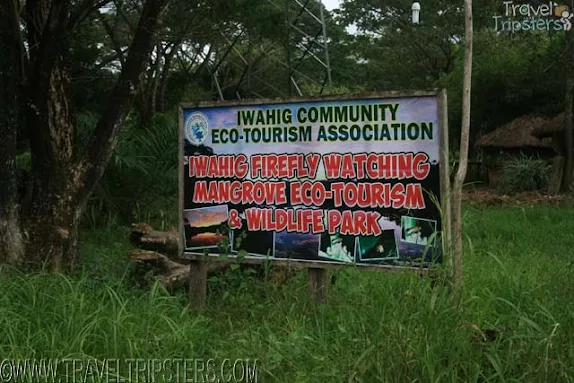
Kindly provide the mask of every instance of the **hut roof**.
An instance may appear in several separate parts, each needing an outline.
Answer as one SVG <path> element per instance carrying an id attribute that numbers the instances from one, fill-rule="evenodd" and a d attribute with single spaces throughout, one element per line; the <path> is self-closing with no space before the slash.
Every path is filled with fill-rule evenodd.
<path id="1" fill-rule="evenodd" d="M 564 122 L 565 116 L 564 112 L 559 114 L 545 123 L 533 129 L 532 135 L 538 138 L 544 138 L 553 136 L 554 134 L 561 133 L 564 128 Z"/>
<path id="2" fill-rule="evenodd" d="M 532 135 L 533 130 L 538 127 L 548 123 L 550 119 L 538 116 L 522 116 L 483 136 L 478 140 L 477 145 L 483 148 L 503 148 L 507 149 L 528 148 L 551 148 L 550 141 L 546 139 L 540 139 Z"/>

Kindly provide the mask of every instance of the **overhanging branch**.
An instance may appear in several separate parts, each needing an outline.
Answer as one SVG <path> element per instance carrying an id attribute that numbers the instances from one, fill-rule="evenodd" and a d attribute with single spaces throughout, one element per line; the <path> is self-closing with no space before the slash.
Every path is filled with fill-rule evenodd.
<path id="1" fill-rule="evenodd" d="M 107 107 L 99 120 L 94 133 L 85 152 L 77 165 L 77 176 L 82 186 L 78 192 L 80 201 L 85 201 L 94 186 L 101 177 L 114 149 L 121 126 L 136 93 L 136 87 L 146 63 L 152 47 L 154 34 L 158 25 L 158 19 L 167 6 L 168 0 L 147 0 L 144 5 L 141 16 L 124 65 L 118 80 L 108 99 Z"/>

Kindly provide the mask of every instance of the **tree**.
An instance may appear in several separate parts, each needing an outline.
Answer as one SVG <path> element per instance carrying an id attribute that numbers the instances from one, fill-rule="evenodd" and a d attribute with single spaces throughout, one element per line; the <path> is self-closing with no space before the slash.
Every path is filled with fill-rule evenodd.
<path id="1" fill-rule="evenodd" d="M 453 186 L 453 202 L 452 206 L 453 212 L 453 227 L 452 231 L 454 239 L 454 252 L 453 256 L 454 272 L 454 283 L 457 288 L 461 287 L 463 274 L 462 255 L 463 251 L 462 234 L 462 190 L 467 171 L 469 145 L 470 127 L 471 101 L 472 58 L 473 52 L 473 32 L 472 9 L 472 0 L 465 0 L 465 37 L 464 44 L 465 48 L 464 61 L 463 93 L 462 114 L 462 123 L 460 145 L 459 163 Z"/>
<path id="2" fill-rule="evenodd" d="M 36 267 L 47 261 L 52 272 L 73 271 L 78 261 L 78 227 L 88 199 L 101 177 L 113 151 L 121 128 L 135 94 L 136 87 L 152 47 L 154 35 L 158 26 L 158 20 L 167 6 L 167 0 L 147 0 L 142 4 L 140 16 L 120 72 L 86 147 L 81 152 L 76 142 L 76 126 L 70 69 L 70 40 L 76 28 L 109 1 L 86 0 L 82 1 L 29 0 L 23 5 L 17 0 L 9 0 L 2 7 L 2 45 L 9 47 L 1 73 L 2 85 L 6 84 L 8 90 L 1 94 L 8 102 L 1 107 L 9 112 L 0 124 L 3 139 L 0 163 L 0 173 L 8 182 L 1 184 L 0 237 L 0 261 L 15 263 L 25 262 Z M 32 162 L 29 197 L 24 199 L 15 192 L 15 137 L 19 125 L 26 125 Z"/>
<path id="3" fill-rule="evenodd" d="M 15 161 L 17 142 L 18 114 L 18 80 L 23 69 L 20 53 L 21 42 L 14 30 L 19 28 L 18 23 L 14 24 L 13 14 L 18 11 L 15 7 L 14 2 L 10 1 L 0 8 L 0 38 L 3 48 L 3 52 L 0 59 L 0 175 L 0 260 L 11 262 L 17 262 L 23 259 L 24 255 L 23 236 L 18 220 L 17 185 L 16 165 Z"/>
<path id="4" fill-rule="evenodd" d="M 574 66 L 572 63 L 572 59 L 574 56 L 574 32 L 571 30 L 566 32 L 566 50 L 565 54 L 566 58 L 566 71 L 567 75 L 566 81 L 565 114 L 564 131 L 563 135 L 564 145 L 563 150 L 565 158 L 565 163 L 562 184 L 562 189 L 566 191 L 571 191 L 574 167 L 574 140 L 573 136 L 574 126 L 574 104 Z M 571 0 L 571 10 L 574 4 Z"/>
<path id="5" fill-rule="evenodd" d="M 433 83 L 452 71 L 458 41 L 460 41 L 463 33 L 461 9 L 457 4 L 446 0 L 424 1 L 421 22 L 415 25 L 410 22 L 412 1 L 396 0 L 382 2 L 377 0 L 345 0 L 339 13 L 339 20 L 347 25 L 355 24 L 362 35 L 356 36 L 354 45 L 357 57 L 363 59 L 367 75 L 364 81 L 375 89 L 396 90 L 410 88 L 423 88 L 432 87 Z M 401 62 L 400 76 L 396 63 Z"/>

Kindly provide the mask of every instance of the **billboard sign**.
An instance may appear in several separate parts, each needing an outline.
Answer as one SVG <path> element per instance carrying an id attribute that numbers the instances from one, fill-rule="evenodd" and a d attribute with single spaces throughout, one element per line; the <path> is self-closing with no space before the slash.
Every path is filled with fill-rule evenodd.
<path id="1" fill-rule="evenodd" d="M 184 238 L 185 254 L 242 255 L 251 258 L 291 260 L 301 262 L 367 265 L 425 266 L 442 260 L 440 203 L 441 199 L 441 142 L 440 96 L 431 92 L 414 95 L 371 95 L 360 98 L 346 97 L 212 103 L 182 106 L 180 113 L 180 183 L 181 234 Z"/>

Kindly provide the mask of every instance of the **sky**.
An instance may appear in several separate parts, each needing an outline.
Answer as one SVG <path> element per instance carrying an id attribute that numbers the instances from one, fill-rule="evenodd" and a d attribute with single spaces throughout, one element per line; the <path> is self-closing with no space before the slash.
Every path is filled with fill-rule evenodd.
<path id="1" fill-rule="evenodd" d="M 335 8 L 337 8 L 340 2 L 340 0 L 322 0 L 323 3 L 326 8 L 330 11 L 334 9 Z"/>
<path id="2" fill-rule="evenodd" d="M 204 227 L 221 224 L 222 222 L 227 220 L 227 206 L 223 206 L 218 206 L 208 207 L 191 210 L 184 211 L 184 217 L 190 221 L 190 226 L 195 227 Z"/>
<path id="3" fill-rule="evenodd" d="M 334 9 L 339 7 L 342 0 L 321 0 L 327 10 L 331 11 Z M 357 33 L 357 29 L 355 25 L 353 24 L 349 26 L 346 28 L 347 32 L 351 34 L 355 34 Z"/>

